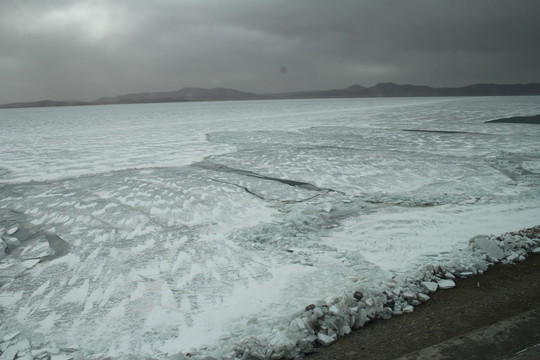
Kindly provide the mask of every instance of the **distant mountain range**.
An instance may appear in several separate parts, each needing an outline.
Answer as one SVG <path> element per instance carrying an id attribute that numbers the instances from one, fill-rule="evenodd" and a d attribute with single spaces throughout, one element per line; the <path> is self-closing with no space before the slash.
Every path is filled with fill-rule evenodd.
<path id="1" fill-rule="evenodd" d="M 250 100 L 277 99 L 301 99 L 334 98 L 388 97 L 424 97 L 447 96 L 503 96 L 540 95 L 540 83 L 520 84 L 476 84 L 463 87 L 451 88 L 436 88 L 427 86 L 411 85 L 400 85 L 393 83 L 380 83 L 372 87 L 367 88 L 359 85 L 353 85 L 344 89 L 339 89 L 316 91 L 307 91 L 270 94 L 258 94 L 227 88 L 218 88 L 208 89 L 191 87 L 169 92 L 150 92 L 129 94 L 112 97 L 104 97 L 91 102 L 71 101 L 55 101 L 47 100 L 35 102 L 25 102 L 0 105 L 0 108 L 42 107 L 59 106 L 96 105 L 113 104 L 150 103 L 168 102 L 201 101 Z"/>
<path id="2" fill-rule="evenodd" d="M 260 96 L 256 94 L 228 88 L 217 88 L 209 89 L 189 87 L 180 90 L 168 92 L 150 92 L 121 95 L 113 97 L 105 97 L 94 101 L 99 104 L 111 104 L 134 103 L 169 102 L 192 101 L 236 100 L 247 100 L 260 98 Z"/>

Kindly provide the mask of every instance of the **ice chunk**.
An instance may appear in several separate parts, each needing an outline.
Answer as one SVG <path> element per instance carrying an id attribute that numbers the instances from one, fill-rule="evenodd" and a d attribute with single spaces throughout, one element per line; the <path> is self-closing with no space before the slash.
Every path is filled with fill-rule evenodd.
<path id="1" fill-rule="evenodd" d="M 31 346 L 29 340 L 25 338 L 13 341 L 6 347 L 4 351 L 0 356 L 0 360 L 9 360 L 16 359 L 25 358 L 26 354 L 31 352 Z"/>
<path id="2" fill-rule="evenodd" d="M 336 339 L 336 335 L 334 334 L 330 336 L 320 332 L 317 336 L 317 339 L 322 345 L 327 346 L 334 342 Z"/>
<path id="3" fill-rule="evenodd" d="M 3 238 L 6 244 L 7 243 L 8 245 L 15 246 L 20 245 L 20 241 L 15 237 L 8 236 L 10 237 L 5 237 Z"/>
<path id="4" fill-rule="evenodd" d="M 315 307 L 313 310 L 314 315 L 318 318 L 322 318 L 324 315 L 324 313 L 320 307 Z"/>
<path id="5" fill-rule="evenodd" d="M 456 278 L 451 272 L 447 272 L 446 271 L 445 276 L 446 279 L 455 280 Z"/>
<path id="6" fill-rule="evenodd" d="M 357 329 L 363 327 L 366 322 L 369 321 L 367 312 L 365 309 L 361 308 L 356 312 L 355 321 L 353 325 L 353 328 Z"/>
<path id="7" fill-rule="evenodd" d="M 495 241 L 491 240 L 488 236 L 482 235 L 478 235 L 470 240 L 471 243 L 474 244 L 484 251 L 487 255 L 493 259 L 499 260 L 504 257 L 504 253 L 502 249 L 497 245 Z"/>
<path id="8" fill-rule="evenodd" d="M 518 260 L 519 258 L 519 254 L 516 252 L 511 252 L 511 254 L 507 257 L 507 261 L 510 262 L 514 262 Z"/>
<path id="9" fill-rule="evenodd" d="M 48 242 L 50 247 L 53 251 L 54 255 L 50 257 L 51 259 L 63 256 L 67 254 L 69 250 L 70 246 L 71 245 L 57 235 L 55 234 L 47 233 L 46 238 Z"/>
<path id="10" fill-rule="evenodd" d="M 4 258 L 9 252 L 9 249 L 6 243 L 0 239 L 0 260 Z"/>
<path id="11" fill-rule="evenodd" d="M 19 229 L 17 226 L 13 226 L 15 227 L 12 227 L 6 231 L 6 233 L 9 237 L 10 236 L 16 233 Z"/>
<path id="12" fill-rule="evenodd" d="M 21 262 L 21 266 L 25 268 L 26 269 L 30 269 L 34 267 L 34 266 L 40 262 L 40 260 L 38 259 L 31 259 Z"/>
<path id="13" fill-rule="evenodd" d="M 336 305 L 332 305 L 331 307 L 330 305 L 329 312 L 330 314 L 336 316 L 340 315 L 340 311 L 338 307 Z"/>
<path id="14" fill-rule="evenodd" d="M 438 282 L 438 284 L 439 288 L 444 290 L 445 289 L 449 289 L 455 287 L 455 283 L 453 280 L 447 279 L 443 279 Z"/>
<path id="15" fill-rule="evenodd" d="M 404 292 L 402 296 L 404 299 L 411 300 L 415 299 L 415 294 L 409 291 L 405 291 L 407 292 Z"/>
<path id="16" fill-rule="evenodd" d="M 339 332 L 340 336 L 349 334 L 352 331 L 349 325 L 347 324 L 346 324 L 342 326 Z"/>
<path id="17" fill-rule="evenodd" d="M 3 337 L 3 341 L 9 341 L 15 338 L 20 332 L 21 331 L 15 331 L 17 332 L 10 333 L 6 335 Z"/>
<path id="18" fill-rule="evenodd" d="M 435 292 L 437 290 L 438 286 L 438 284 L 434 282 L 422 282 L 421 284 L 430 292 Z"/>

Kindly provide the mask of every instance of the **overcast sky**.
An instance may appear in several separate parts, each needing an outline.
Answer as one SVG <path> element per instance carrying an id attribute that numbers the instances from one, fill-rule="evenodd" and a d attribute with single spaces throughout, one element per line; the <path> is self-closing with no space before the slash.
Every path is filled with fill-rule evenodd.
<path id="1" fill-rule="evenodd" d="M 540 0 L 246 0 L 0 0 L 0 103 L 43 100 L 86 100 L 135 92 L 176 90 L 185 87 L 229 87 L 244 91 L 263 93 L 287 91 L 342 88 L 355 84 L 371 86 L 379 82 L 391 82 L 436 86 L 459 86 L 482 82 L 507 83 L 540 82 Z"/>

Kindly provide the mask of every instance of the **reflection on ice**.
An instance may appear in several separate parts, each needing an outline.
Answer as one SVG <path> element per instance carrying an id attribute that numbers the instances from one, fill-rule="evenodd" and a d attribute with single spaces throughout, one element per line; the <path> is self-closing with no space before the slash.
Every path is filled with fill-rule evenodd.
<path id="1" fill-rule="evenodd" d="M 406 312 L 430 297 L 415 279 L 438 287 L 434 272 L 424 275 L 438 261 L 453 277 L 487 268 L 489 257 L 478 252 L 484 248 L 503 245 L 504 259 L 519 259 L 532 240 L 517 236 L 497 240 L 489 237 L 472 246 L 467 240 L 479 234 L 501 233 L 538 224 L 539 170 L 538 129 L 521 124 L 483 124 L 484 120 L 540 110 L 536 97 L 497 99 L 366 99 L 142 105 L 34 110 L 11 110 L 0 113 L 0 125 L 10 129 L 10 136 L 0 135 L 0 228 L 0 312 L 0 349 L 41 354 L 71 354 L 89 359 L 129 355 L 161 358 L 190 351 L 193 356 L 240 357 L 247 351 L 254 356 L 292 355 L 317 343 L 326 344 L 373 318 Z M 50 120 L 45 127 L 41 115 Z"/>

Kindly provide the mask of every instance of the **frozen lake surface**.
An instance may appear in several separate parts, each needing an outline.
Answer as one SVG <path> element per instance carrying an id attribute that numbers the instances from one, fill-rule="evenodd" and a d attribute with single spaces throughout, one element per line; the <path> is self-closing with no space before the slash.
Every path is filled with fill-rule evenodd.
<path id="1" fill-rule="evenodd" d="M 0 110 L 0 232 L 4 251 L 0 257 L 0 339 L 26 338 L 36 354 L 47 352 L 61 358 L 121 358 L 131 354 L 139 358 L 162 358 L 179 353 L 208 354 L 218 357 L 240 356 L 243 348 L 255 344 L 267 349 L 290 349 L 304 340 L 299 315 L 308 305 L 327 302 L 358 291 L 378 291 L 397 277 L 411 273 L 440 254 L 467 248 L 469 239 L 480 234 L 497 234 L 540 224 L 540 125 L 483 122 L 500 118 L 540 114 L 540 97 L 481 97 L 471 98 L 351 99 L 181 103 Z"/>

